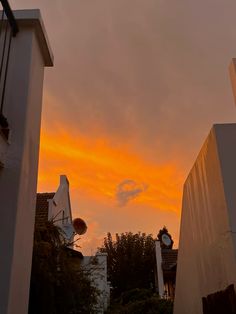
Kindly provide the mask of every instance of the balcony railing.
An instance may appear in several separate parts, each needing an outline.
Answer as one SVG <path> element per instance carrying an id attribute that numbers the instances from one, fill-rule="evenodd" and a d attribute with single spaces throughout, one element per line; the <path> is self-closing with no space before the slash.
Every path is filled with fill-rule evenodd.
<path id="1" fill-rule="evenodd" d="M 8 69 L 10 57 L 12 38 L 16 36 L 19 30 L 18 26 L 13 13 L 9 4 L 7 0 L 0 0 L 2 7 L 2 12 L 0 12 L 1 19 L 0 22 L 0 129 L 2 134 L 8 139 L 9 133 L 9 125 L 7 119 L 4 114 L 5 94 L 7 81 Z"/>

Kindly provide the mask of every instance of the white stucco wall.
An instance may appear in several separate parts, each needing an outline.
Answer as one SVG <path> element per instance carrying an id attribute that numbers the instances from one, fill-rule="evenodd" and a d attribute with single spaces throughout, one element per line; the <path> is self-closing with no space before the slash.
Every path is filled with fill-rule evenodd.
<path id="1" fill-rule="evenodd" d="M 200 152 L 194 165 L 184 185 L 181 222 L 178 260 L 176 289 L 174 309 L 174 314 L 202 314 L 202 297 L 226 288 L 231 283 L 236 284 L 236 262 L 235 258 L 236 246 L 235 238 L 236 234 L 236 139 L 236 124 L 223 124 L 221 125 L 214 125 Z"/>
<path id="2" fill-rule="evenodd" d="M 88 273 L 91 279 L 94 286 L 99 290 L 100 294 L 99 299 L 99 303 L 96 312 L 100 314 L 104 313 L 104 312 L 107 308 L 109 304 L 110 296 L 110 284 L 107 280 L 107 254 L 105 253 L 99 253 L 94 256 L 84 256 L 84 257 L 81 264 Z M 97 262 L 98 263 L 94 263 L 94 258 Z"/>
<path id="3" fill-rule="evenodd" d="M 27 313 L 32 253 L 34 223 L 38 165 L 39 145 L 42 99 L 43 78 L 45 65 L 52 65 L 52 60 L 46 42 L 43 29 L 40 25 L 41 18 L 38 10 L 23 11 L 16 12 L 16 18 L 20 16 L 19 23 L 20 31 L 17 36 L 12 42 L 4 110 L 4 114 L 7 118 L 11 132 L 4 162 L 4 167 L 0 169 L 0 203 L 1 211 L 0 234 L 0 314 Z"/>
<path id="4" fill-rule="evenodd" d="M 158 291 L 159 296 L 162 297 L 164 296 L 165 287 L 164 286 L 164 282 L 162 266 L 162 256 L 160 242 L 159 240 L 155 240 L 155 247 L 156 261 L 157 273 Z"/>
<path id="5" fill-rule="evenodd" d="M 60 179 L 60 184 L 53 198 L 48 200 L 49 205 L 48 216 L 48 220 L 53 220 L 55 225 L 59 226 L 65 233 L 64 235 L 67 241 L 73 242 L 74 234 L 72 236 L 72 234 L 74 230 L 72 232 L 73 227 L 72 226 L 72 214 L 70 201 L 69 186 L 69 182 L 66 176 L 61 174 Z M 71 236 L 66 237 L 68 236 L 67 235 L 71 234 Z"/>

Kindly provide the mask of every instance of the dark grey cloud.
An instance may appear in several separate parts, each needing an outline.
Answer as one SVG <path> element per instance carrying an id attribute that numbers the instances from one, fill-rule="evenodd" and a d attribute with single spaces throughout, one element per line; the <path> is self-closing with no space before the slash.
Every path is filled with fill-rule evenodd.
<path id="1" fill-rule="evenodd" d="M 55 122 L 71 131 L 70 126 L 84 134 L 98 134 L 97 125 L 102 126 L 104 132 L 113 138 L 113 145 L 120 141 L 136 144 L 139 153 L 144 153 L 153 161 L 160 164 L 175 160 L 180 163 L 179 155 L 187 173 L 190 168 L 197 153 L 205 137 L 213 123 L 235 121 L 235 111 L 227 69 L 231 58 L 236 56 L 236 0 L 230 0 L 57 0 L 9 0 L 13 8 L 40 8 L 55 57 L 55 67 L 45 71 L 45 79 L 44 90 L 56 100 L 52 103 L 44 99 L 44 119 L 49 120 L 49 128 Z M 122 207 L 116 213 L 115 220 L 110 213 L 110 205 L 104 209 L 104 204 L 88 199 L 75 199 L 80 209 L 93 208 L 94 220 L 99 222 L 100 230 L 108 230 L 116 232 L 144 230 L 156 231 L 158 221 L 160 229 L 168 221 L 173 231 L 178 224 L 178 214 L 162 211 L 149 211 L 145 218 L 140 213 L 133 219 L 133 211 L 128 211 L 126 207 Z M 143 187 L 133 185 L 129 193 L 122 184 L 118 188 L 121 205 L 142 193 Z M 58 115 L 63 118 L 63 122 L 58 120 Z M 91 214 L 85 211 L 83 217 Z M 143 211 L 140 205 L 139 212 Z"/>
<path id="2" fill-rule="evenodd" d="M 181 153 L 184 161 L 190 160 L 190 165 L 212 123 L 234 120 L 235 113 L 227 69 L 230 59 L 236 55 L 236 0 L 230 0 L 164 0 L 85 0 L 58 1 L 12 0 L 12 7 L 32 7 L 39 6 L 42 12 L 55 56 L 55 68 L 46 71 L 45 88 L 59 101 L 52 104 L 53 108 L 44 108 L 45 117 L 50 110 L 61 113 L 66 124 L 70 123 L 84 134 L 97 133 L 97 126 L 104 128 L 104 132 L 122 140 L 134 138 L 138 146 L 148 151 L 149 155 L 157 161 L 168 160 Z"/>
<path id="3" fill-rule="evenodd" d="M 131 179 L 127 179 L 118 184 L 116 192 L 116 199 L 117 201 L 119 206 L 123 206 L 127 205 L 130 201 L 136 198 L 148 188 L 148 185 L 143 183 L 140 184 Z"/>

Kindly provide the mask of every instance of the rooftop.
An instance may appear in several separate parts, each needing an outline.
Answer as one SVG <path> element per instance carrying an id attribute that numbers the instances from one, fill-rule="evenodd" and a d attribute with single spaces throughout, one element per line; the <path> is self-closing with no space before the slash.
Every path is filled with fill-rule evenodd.
<path id="1" fill-rule="evenodd" d="M 178 249 L 162 249 L 162 266 L 163 270 L 174 270 L 176 268 L 177 264 L 178 253 Z"/>
<path id="2" fill-rule="evenodd" d="M 53 198 L 55 194 L 54 192 L 52 193 L 37 193 L 36 206 L 36 207 L 35 226 L 39 227 L 46 223 L 48 220 L 48 200 Z"/>

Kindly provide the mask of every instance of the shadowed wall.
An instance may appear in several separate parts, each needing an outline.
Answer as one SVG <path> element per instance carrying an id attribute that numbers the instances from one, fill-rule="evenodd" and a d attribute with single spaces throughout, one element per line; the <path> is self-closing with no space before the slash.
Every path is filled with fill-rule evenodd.
<path id="1" fill-rule="evenodd" d="M 175 303 L 174 314 L 198 314 L 202 313 L 202 298 L 210 294 L 224 289 L 229 285 L 236 282 L 235 243 L 236 219 L 236 195 L 235 191 L 236 183 L 236 124 L 224 124 L 220 125 L 214 125 L 201 150 L 184 186 L 180 238 Z"/>

